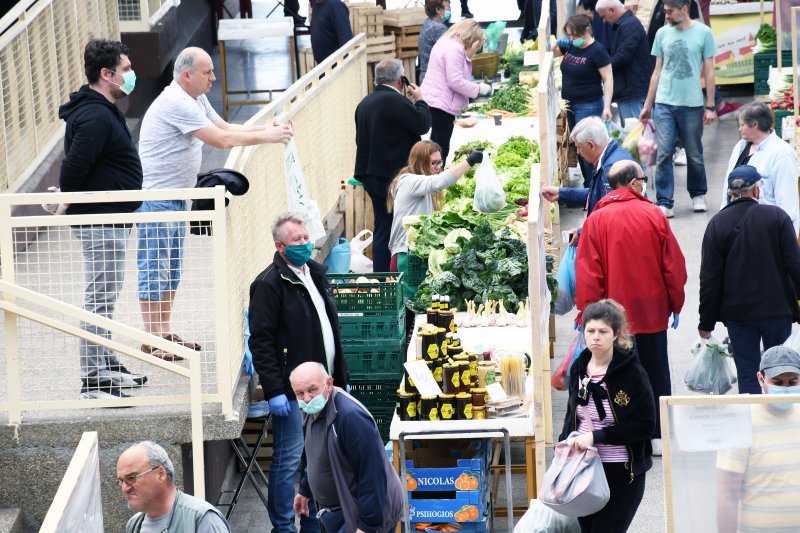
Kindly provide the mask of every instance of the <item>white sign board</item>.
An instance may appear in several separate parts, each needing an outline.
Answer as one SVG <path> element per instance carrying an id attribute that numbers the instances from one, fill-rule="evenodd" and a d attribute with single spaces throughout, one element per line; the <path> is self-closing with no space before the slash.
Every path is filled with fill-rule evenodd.
<path id="1" fill-rule="evenodd" d="M 404 363 L 404 365 L 410 377 L 417 389 L 421 397 L 430 397 L 434 396 L 438 397 L 442 392 L 432 373 L 424 360 L 420 359 Z"/>
<path id="2" fill-rule="evenodd" d="M 675 405 L 671 407 L 673 415 L 673 426 L 678 449 L 685 452 L 696 452 L 711 451 L 732 448 L 745 448 L 750 447 L 752 440 L 751 407 L 747 404 L 736 404 L 726 405 L 718 404 L 716 405 Z"/>
<path id="3" fill-rule="evenodd" d="M 495 402 L 502 401 L 506 399 L 507 395 L 502 386 L 501 382 L 495 382 L 486 386 L 486 390 L 489 396 L 490 401 Z"/>
<path id="4" fill-rule="evenodd" d="M 286 183 L 287 205 L 289 211 L 297 211 L 305 214 L 309 219 L 308 229 L 311 241 L 314 242 L 325 236 L 325 232 L 318 206 L 309 196 L 307 190 L 295 140 L 291 139 L 285 146 L 284 157 Z"/>

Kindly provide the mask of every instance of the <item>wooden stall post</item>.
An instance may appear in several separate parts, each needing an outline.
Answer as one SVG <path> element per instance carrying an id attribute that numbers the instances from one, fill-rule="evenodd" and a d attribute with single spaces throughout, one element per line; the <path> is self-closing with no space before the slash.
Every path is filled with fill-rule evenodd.
<path id="1" fill-rule="evenodd" d="M 800 78 L 798 76 L 798 60 L 800 60 L 800 56 L 798 56 L 798 21 L 800 21 L 800 7 L 792 7 L 791 12 L 792 57 L 793 71 L 793 85 L 792 89 L 794 93 L 793 104 L 794 130 L 794 142 L 796 153 L 800 154 L 800 127 L 797 125 L 800 118 L 798 99 L 799 96 L 798 91 Z"/>

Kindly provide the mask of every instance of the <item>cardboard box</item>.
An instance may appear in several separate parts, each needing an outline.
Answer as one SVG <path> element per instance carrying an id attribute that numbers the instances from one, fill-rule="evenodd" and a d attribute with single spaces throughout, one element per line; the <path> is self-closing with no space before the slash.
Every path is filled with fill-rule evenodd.
<path id="1" fill-rule="evenodd" d="M 454 467 L 421 467 L 421 461 L 407 460 L 406 465 L 408 477 L 407 487 L 410 492 L 439 491 L 472 491 L 481 490 L 486 481 L 487 465 L 480 457 L 472 459 L 456 459 Z"/>
<path id="2" fill-rule="evenodd" d="M 454 492 L 454 498 L 438 498 L 434 499 L 420 498 L 418 493 L 409 494 L 409 504 L 410 522 L 414 523 L 421 522 L 455 522 L 460 523 L 483 522 L 488 505 L 488 492 L 475 491 L 463 492 Z"/>

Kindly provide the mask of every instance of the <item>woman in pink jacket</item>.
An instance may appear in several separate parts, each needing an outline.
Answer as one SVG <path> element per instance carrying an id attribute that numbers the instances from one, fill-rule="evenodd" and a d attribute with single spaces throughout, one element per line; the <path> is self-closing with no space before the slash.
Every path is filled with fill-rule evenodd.
<path id="1" fill-rule="evenodd" d="M 454 126 L 455 116 L 461 113 L 470 99 L 490 93 L 490 86 L 484 83 L 478 83 L 470 80 L 472 69 L 471 57 L 482 47 L 484 38 L 482 29 L 474 19 L 465 19 L 450 27 L 432 48 L 426 74 L 422 86 L 423 97 L 430 106 L 432 118 L 432 127 L 431 140 L 441 147 L 442 160 L 446 161 L 449 153 L 450 140 Z"/>

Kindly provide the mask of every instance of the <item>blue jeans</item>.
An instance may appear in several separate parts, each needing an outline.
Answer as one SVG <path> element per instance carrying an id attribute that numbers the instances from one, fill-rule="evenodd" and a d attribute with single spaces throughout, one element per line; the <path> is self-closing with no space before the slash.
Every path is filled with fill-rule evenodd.
<path id="1" fill-rule="evenodd" d="M 304 444 L 304 440 L 302 422 L 297 400 L 290 400 L 291 412 L 286 416 L 281 417 L 277 416 L 272 416 L 273 444 L 273 453 L 269 476 L 268 505 L 268 514 L 273 527 L 272 533 L 296 533 L 294 512 L 293 507 L 294 498 L 297 492 L 295 487 Z M 320 533 L 319 527 L 315 516 L 316 512 L 312 499 L 309 503 L 309 516 L 301 518 L 301 533 Z"/>
<path id="2" fill-rule="evenodd" d="M 343 512 L 341 508 L 337 509 L 337 510 L 321 512 L 318 518 L 319 523 L 322 533 L 345 533 L 345 522 Z"/>
<path id="3" fill-rule="evenodd" d="M 186 231 L 186 223 L 181 221 L 171 222 L 150 222 L 137 225 L 138 235 L 137 259 L 138 265 L 138 295 L 140 300 L 161 301 L 165 292 L 176 290 L 180 281 L 183 257 L 183 247 Z M 188 202 L 181 200 L 166 200 L 164 201 L 145 201 L 136 212 L 163 212 L 186 211 Z"/>
<path id="4" fill-rule="evenodd" d="M 634 98 L 630 99 L 620 100 L 616 101 L 620 115 L 621 121 L 621 125 L 625 128 L 625 121 L 632 118 L 638 120 L 644 103 L 645 98 Z"/>
<path id="5" fill-rule="evenodd" d="M 85 225 L 73 227 L 73 233 L 82 245 L 86 286 L 84 309 L 107 318 L 113 319 L 116 302 L 124 281 L 125 253 L 130 227 L 118 225 Z M 112 350 L 81 338 L 79 345 L 80 357 L 81 377 L 85 378 L 92 374 L 103 375 L 109 366 L 120 365 L 120 361 Z M 81 321 L 80 326 L 82 330 L 110 339 L 112 334 L 108 330 Z"/>
<path id="6" fill-rule="evenodd" d="M 568 123 L 571 131 L 574 130 L 575 125 L 585 118 L 593 116 L 601 117 L 603 110 L 603 98 L 589 102 L 571 102 L 569 105 L 569 111 L 567 115 Z M 589 187 L 591 182 L 594 171 L 594 165 L 586 160 L 582 157 L 578 155 L 578 160 L 584 179 L 584 187 Z"/>
<path id="7" fill-rule="evenodd" d="M 729 320 L 725 322 L 729 335 L 737 372 L 739 393 L 761 394 L 762 392 L 756 376 L 760 365 L 762 341 L 764 350 L 782 344 L 791 334 L 792 319 L 789 315 L 750 320 L 746 322 Z"/>
<path id="8" fill-rule="evenodd" d="M 704 107 L 675 106 L 664 104 L 656 104 L 653 113 L 653 117 L 657 141 L 656 183 L 657 205 L 673 208 L 674 202 L 674 175 L 672 158 L 676 147 L 676 143 L 680 140 L 687 156 L 687 188 L 691 198 L 707 194 L 707 185 L 702 144 Z"/>

